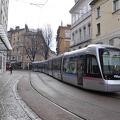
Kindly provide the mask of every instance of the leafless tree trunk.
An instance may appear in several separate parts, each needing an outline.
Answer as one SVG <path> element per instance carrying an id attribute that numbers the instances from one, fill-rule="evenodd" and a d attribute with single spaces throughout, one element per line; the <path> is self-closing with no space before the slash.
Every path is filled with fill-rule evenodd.
<path id="1" fill-rule="evenodd" d="M 36 55 L 38 54 L 43 56 L 44 58 L 43 52 L 45 51 L 43 49 L 45 45 L 44 42 L 44 38 L 42 34 L 42 30 L 37 30 L 37 32 L 32 32 L 30 31 L 25 34 L 25 36 L 24 45 L 23 45 L 25 49 L 25 51 L 29 58 L 33 63 L 34 60 Z"/>
<path id="2" fill-rule="evenodd" d="M 47 47 L 44 48 L 44 51 L 45 59 L 48 59 L 49 55 L 50 48 L 52 47 L 53 32 L 51 28 L 51 26 L 52 25 L 49 24 L 45 25 L 43 29 L 42 30 L 42 31 L 45 41 Z"/>

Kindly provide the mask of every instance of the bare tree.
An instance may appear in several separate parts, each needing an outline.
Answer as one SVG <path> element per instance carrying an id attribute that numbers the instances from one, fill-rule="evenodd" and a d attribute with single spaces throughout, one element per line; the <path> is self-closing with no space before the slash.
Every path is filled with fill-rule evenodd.
<path id="1" fill-rule="evenodd" d="M 16 45 L 17 43 L 16 48 L 18 48 L 22 47 L 23 49 L 24 55 L 26 54 L 29 58 L 32 63 L 35 59 L 36 55 L 40 55 L 39 56 L 44 58 L 42 59 L 47 59 L 49 57 L 49 53 L 52 39 L 52 32 L 51 27 L 47 25 L 48 26 L 43 29 L 44 30 L 40 29 L 34 30 L 29 30 L 27 26 L 26 24 L 26 31 L 21 37 L 23 38 L 21 38 L 22 40 L 16 43 Z"/>
<path id="2" fill-rule="evenodd" d="M 46 47 L 44 47 L 44 51 L 45 59 L 48 59 L 49 55 L 50 48 L 52 47 L 53 33 L 52 28 L 51 30 L 51 26 L 52 25 L 48 24 L 46 25 L 45 25 L 43 29 L 42 30 L 42 31 L 46 45 Z"/>
<path id="3" fill-rule="evenodd" d="M 43 55 L 44 50 L 43 49 L 45 45 L 44 38 L 42 34 L 42 30 L 38 30 L 36 31 L 30 31 L 26 32 L 25 37 L 24 43 L 23 44 L 25 45 L 23 45 L 25 49 L 25 51 L 29 58 L 33 63 L 34 60 L 36 55 L 38 54 L 43 56 L 44 58 L 44 53 Z"/>

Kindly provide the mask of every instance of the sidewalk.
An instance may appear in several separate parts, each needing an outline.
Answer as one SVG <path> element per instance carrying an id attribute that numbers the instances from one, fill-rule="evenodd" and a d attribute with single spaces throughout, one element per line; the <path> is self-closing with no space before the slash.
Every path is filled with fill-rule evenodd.
<path id="1" fill-rule="evenodd" d="M 19 71 L 13 70 L 13 72 L 11 75 L 10 71 L 8 71 L 1 73 L 0 71 L 0 116 L 1 120 L 30 120 L 30 119 L 35 120 L 41 120 L 36 113 L 33 112 L 24 101 L 21 97 L 18 92 L 18 84 L 22 78 L 24 74 L 26 74 L 29 72 L 27 71 Z M 24 83 L 22 83 L 22 86 L 24 86 Z"/>

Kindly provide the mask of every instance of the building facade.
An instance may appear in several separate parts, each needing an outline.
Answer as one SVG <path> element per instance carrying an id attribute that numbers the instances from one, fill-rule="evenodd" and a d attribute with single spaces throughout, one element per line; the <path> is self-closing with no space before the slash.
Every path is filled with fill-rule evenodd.
<path id="1" fill-rule="evenodd" d="M 91 24 L 91 8 L 90 6 L 91 0 L 75 0 L 75 4 L 74 5 L 71 9 L 70 11 L 71 17 L 71 36 L 70 47 L 71 51 L 74 50 L 82 48 L 90 44 L 91 42 L 91 38 L 92 34 L 91 29 L 92 25 Z"/>
<path id="2" fill-rule="evenodd" d="M 10 50 L 7 55 L 7 62 L 10 62 L 10 65 L 11 63 L 14 69 L 18 69 L 22 67 L 23 57 L 23 53 L 24 49 L 23 48 L 25 47 L 21 46 L 24 44 L 22 44 L 24 39 L 24 35 L 26 31 L 26 28 L 20 29 L 19 25 L 18 27 L 17 25 L 15 29 L 11 28 L 10 29 L 8 32 L 8 37 L 12 47 L 13 48 L 11 52 Z"/>
<path id="3" fill-rule="evenodd" d="M 101 43 L 99 44 L 104 44 L 113 45 L 119 48 L 120 48 L 120 0 L 92 0 L 92 2 L 90 4 L 92 8 L 92 43 L 98 44 Z"/>
<path id="4" fill-rule="evenodd" d="M 8 12 L 9 0 L 0 0 L 0 72 L 2 72 L 6 71 L 6 54 L 7 52 L 5 51 L 8 51 L 12 49 L 11 45 L 10 44 L 7 36 L 7 32 L 8 18 Z"/>
<path id="5" fill-rule="evenodd" d="M 70 45 L 71 34 L 70 36 L 71 32 L 71 25 L 64 26 L 61 24 L 62 25 L 58 27 L 57 34 L 56 43 L 57 41 L 57 49 L 56 47 L 57 55 L 58 55 L 63 53 L 69 51 Z"/>
<path id="6" fill-rule="evenodd" d="M 36 52 L 34 61 L 39 61 L 44 60 L 44 57 L 39 53 L 42 51 L 43 51 L 40 47 L 43 43 L 43 39 L 39 38 L 42 36 L 36 36 L 36 32 L 38 31 L 34 30 L 30 30 L 26 24 L 25 27 L 26 28 L 20 29 L 20 28 L 18 25 L 15 29 L 11 28 L 8 32 L 8 37 L 13 49 L 9 52 L 8 51 L 7 58 L 8 63 L 12 65 L 13 67 L 13 69 L 31 69 L 31 65 L 32 61 L 30 60 L 30 56 L 32 56 L 32 53 L 36 51 L 33 50 L 36 50 L 36 46 L 33 46 L 36 44 L 38 48 L 37 50 L 37 54 Z M 50 50 L 49 53 L 49 57 L 53 56 L 56 54 Z M 27 50 L 30 50 L 31 47 L 33 47 L 35 48 L 32 48 L 32 52 L 28 53 L 26 52 L 30 52 Z M 26 45 L 30 44 L 29 45 L 29 46 Z M 45 48 L 44 45 L 43 47 Z"/>

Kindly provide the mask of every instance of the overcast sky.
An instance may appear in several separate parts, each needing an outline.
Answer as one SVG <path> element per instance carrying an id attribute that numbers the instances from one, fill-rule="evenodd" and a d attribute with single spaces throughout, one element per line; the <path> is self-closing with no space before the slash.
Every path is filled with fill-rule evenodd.
<path id="1" fill-rule="evenodd" d="M 8 25 L 8 31 L 11 28 L 15 28 L 16 26 L 20 26 L 20 28 L 24 28 L 25 24 L 27 24 L 29 28 L 33 29 L 42 28 L 44 25 L 49 24 L 51 25 L 53 31 L 54 39 L 56 35 L 58 27 L 61 25 L 61 21 L 63 21 L 63 25 L 66 26 L 67 24 L 71 24 L 71 16 L 69 12 L 71 8 L 72 8 L 74 4 L 74 0 L 9 0 L 9 8 Z M 39 6 L 28 4 L 30 3 L 37 4 L 44 4 L 45 2 L 45 4 L 41 9 L 40 5 Z"/>

